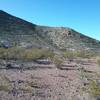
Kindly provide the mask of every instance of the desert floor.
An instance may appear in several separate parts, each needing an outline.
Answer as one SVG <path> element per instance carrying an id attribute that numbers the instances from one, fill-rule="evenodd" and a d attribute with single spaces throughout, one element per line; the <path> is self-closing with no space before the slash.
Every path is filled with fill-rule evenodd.
<path id="1" fill-rule="evenodd" d="M 43 64 L 31 65 L 34 67 L 27 69 L 0 69 L 0 100 L 100 100 L 99 94 L 94 96 L 94 95 L 91 91 L 89 86 L 92 81 L 96 81 L 100 86 L 100 68 L 96 63 L 95 59 L 75 59 L 72 61 L 65 60 L 64 64 L 58 67 L 53 64 Z"/>

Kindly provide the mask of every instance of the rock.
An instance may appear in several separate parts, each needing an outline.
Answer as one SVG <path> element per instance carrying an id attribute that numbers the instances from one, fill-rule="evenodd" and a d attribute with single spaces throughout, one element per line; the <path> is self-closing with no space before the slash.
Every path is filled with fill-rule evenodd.
<path id="1" fill-rule="evenodd" d="M 100 96 L 96 96 L 95 98 L 96 100 L 100 100 Z"/>
<path id="2" fill-rule="evenodd" d="M 15 63 L 8 63 L 6 66 L 7 69 L 20 69 L 20 65 Z"/>
<path id="3" fill-rule="evenodd" d="M 12 46 L 12 45 L 9 41 L 5 40 L 1 40 L 3 41 L 0 41 L 0 47 L 7 48 L 13 47 Z"/>
<path id="4" fill-rule="evenodd" d="M 35 62 L 39 64 L 43 64 L 47 65 L 52 63 L 50 60 L 46 59 L 40 59 Z"/>

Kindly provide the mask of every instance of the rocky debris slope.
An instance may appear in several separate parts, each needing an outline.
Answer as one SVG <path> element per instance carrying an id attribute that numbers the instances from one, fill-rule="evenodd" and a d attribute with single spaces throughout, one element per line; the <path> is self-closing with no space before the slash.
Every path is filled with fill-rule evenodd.
<path id="1" fill-rule="evenodd" d="M 54 65 L 48 64 L 49 67 L 45 66 L 44 64 L 40 64 L 36 69 L 22 69 L 24 70 L 18 69 L 1 69 L 0 72 L 0 100 L 9 100 L 7 99 L 14 100 L 99 100 L 99 95 L 95 95 L 91 92 L 89 87 L 92 79 L 93 82 L 93 80 L 99 83 L 100 79 L 100 77 L 97 76 L 100 75 L 100 68 L 94 63 L 96 62 L 90 62 L 93 60 L 89 60 L 89 62 L 87 58 L 86 60 L 82 59 L 81 58 L 80 63 L 78 59 L 74 59 L 70 64 L 71 65 L 78 65 L 76 66 L 68 66 L 68 62 L 66 60 L 64 64 L 64 69 L 63 66 L 57 67 Z M 91 70 L 92 67 L 95 70 Z M 72 69 L 74 67 L 76 68 Z M 73 67 L 71 68 L 68 67 Z M 66 65 L 66 69 L 65 67 Z M 78 70 L 77 68 L 78 66 Z M 42 67 L 43 66 L 45 67 Z"/>

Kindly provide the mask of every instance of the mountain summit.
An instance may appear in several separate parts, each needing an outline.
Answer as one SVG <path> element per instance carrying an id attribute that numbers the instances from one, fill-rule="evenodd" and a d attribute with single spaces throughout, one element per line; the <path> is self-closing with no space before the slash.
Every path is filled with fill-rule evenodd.
<path id="1" fill-rule="evenodd" d="M 92 50 L 99 51 L 100 49 L 100 41 L 98 41 L 82 34 L 70 28 L 62 27 L 55 27 L 41 26 L 33 24 L 17 17 L 11 15 L 1 10 L 0 11 L 0 47 L 8 47 L 6 48 L 17 46 L 17 47 L 34 48 L 50 48 L 55 50 L 59 49 L 57 50 Z"/>

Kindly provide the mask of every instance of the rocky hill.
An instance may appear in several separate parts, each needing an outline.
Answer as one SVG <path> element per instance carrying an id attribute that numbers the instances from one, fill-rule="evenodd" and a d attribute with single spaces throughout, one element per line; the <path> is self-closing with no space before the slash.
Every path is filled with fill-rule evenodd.
<path id="1" fill-rule="evenodd" d="M 99 51 L 100 49 L 100 41 L 98 41 L 89 37 L 86 36 L 70 28 L 62 27 L 53 27 L 41 26 L 33 24 L 24 20 L 11 15 L 1 10 L 0 11 L 0 47 L 3 47 L 8 48 L 13 46 L 28 48 L 49 48 L 57 50 L 68 50 L 66 49 L 75 50 L 84 50 L 82 49 L 88 50 L 92 50 Z"/>
<path id="2" fill-rule="evenodd" d="M 52 27 L 42 26 L 36 25 L 19 18 L 13 16 L 3 11 L 0 11 L 0 100 L 100 100 L 100 41 L 95 40 L 80 33 L 70 28 L 60 27 Z M 95 52 L 91 52 L 77 51 L 78 50 L 84 50 L 95 51 Z M 99 51 L 99 55 L 97 54 L 94 53 Z M 66 50 L 71 50 L 69 51 L 64 51 Z M 62 51 L 64 52 L 59 52 Z M 71 52 L 74 51 L 76 52 Z"/>

